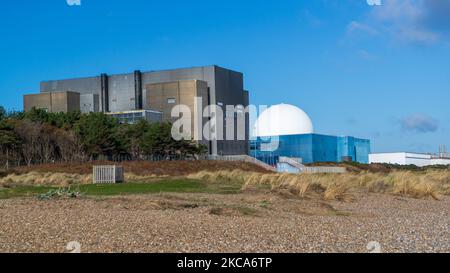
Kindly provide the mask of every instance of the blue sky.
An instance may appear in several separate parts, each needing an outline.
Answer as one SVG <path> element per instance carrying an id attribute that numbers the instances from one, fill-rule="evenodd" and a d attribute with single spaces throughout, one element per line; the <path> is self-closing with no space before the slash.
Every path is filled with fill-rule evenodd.
<path id="1" fill-rule="evenodd" d="M 22 94 L 38 92 L 40 80 L 88 76 L 104 73 L 122 73 L 139 69 L 143 71 L 214 64 L 244 72 L 246 89 L 250 90 L 252 104 L 292 103 L 305 110 L 310 115 L 317 133 L 357 136 L 371 138 L 374 152 L 405 151 L 429 152 L 438 150 L 438 144 L 446 144 L 450 149 L 450 0 L 382 0 L 382 6 L 369 6 L 365 0 L 289 0 L 277 1 L 261 0 L 193 1 L 113 0 L 81 0 L 81 6 L 68 6 L 65 0 L 50 0 L 42 1 L 20 0 L 16 1 L 3 1 L 0 11 L 0 104 L 9 109 L 22 109 Z"/>

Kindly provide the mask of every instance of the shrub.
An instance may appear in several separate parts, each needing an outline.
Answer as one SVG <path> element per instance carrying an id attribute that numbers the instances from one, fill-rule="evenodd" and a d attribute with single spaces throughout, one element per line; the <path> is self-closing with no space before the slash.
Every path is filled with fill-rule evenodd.
<path id="1" fill-rule="evenodd" d="M 78 191 L 74 190 L 73 191 L 70 187 L 68 188 L 62 188 L 49 190 L 47 193 L 40 194 L 37 198 L 40 200 L 46 200 L 64 198 L 78 198 L 82 196 L 83 194 Z"/>

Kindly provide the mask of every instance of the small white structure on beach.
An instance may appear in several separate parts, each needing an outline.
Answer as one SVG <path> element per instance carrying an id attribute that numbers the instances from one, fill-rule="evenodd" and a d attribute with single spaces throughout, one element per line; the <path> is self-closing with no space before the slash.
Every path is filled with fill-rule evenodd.
<path id="1" fill-rule="evenodd" d="M 93 169 L 93 183 L 96 184 L 111 184 L 120 183 L 124 182 L 124 172 L 123 167 L 119 166 L 112 165 L 109 165 L 105 166 L 94 166 Z"/>

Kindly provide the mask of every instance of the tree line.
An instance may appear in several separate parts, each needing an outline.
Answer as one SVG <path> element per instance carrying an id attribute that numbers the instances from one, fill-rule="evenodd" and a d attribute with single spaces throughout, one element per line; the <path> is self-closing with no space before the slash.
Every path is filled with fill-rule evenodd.
<path id="1" fill-rule="evenodd" d="M 63 113 L 48 113 L 43 110 L 37 109 L 27 112 L 21 112 L 7 113 L 4 108 L 0 106 L 0 164 L 7 169 L 13 166 L 28 165 L 59 162 L 66 163 L 91 161 L 100 159 L 115 160 L 178 159 L 196 158 L 206 153 L 207 148 L 192 141 L 183 140 L 175 141 L 171 135 L 172 124 L 168 123 L 150 123 L 145 120 L 141 120 L 133 124 L 123 124 L 111 116 L 101 113 L 83 114 L 79 112 Z"/>

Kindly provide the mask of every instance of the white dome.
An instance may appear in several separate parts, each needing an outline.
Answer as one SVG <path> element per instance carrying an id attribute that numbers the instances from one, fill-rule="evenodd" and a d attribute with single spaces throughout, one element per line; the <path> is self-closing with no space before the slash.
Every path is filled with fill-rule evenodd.
<path id="1" fill-rule="evenodd" d="M 271 107 L 266 110 L 260 115 L 255 124 L 253 132 L 255 137 L 260 137 L 279 136 L 288 135 L 309 134 L 313 133 L 313 126 L 311 120 L 305 112 L 299 108 L 295 106 L 287 104 L 280 104 Z"/>

